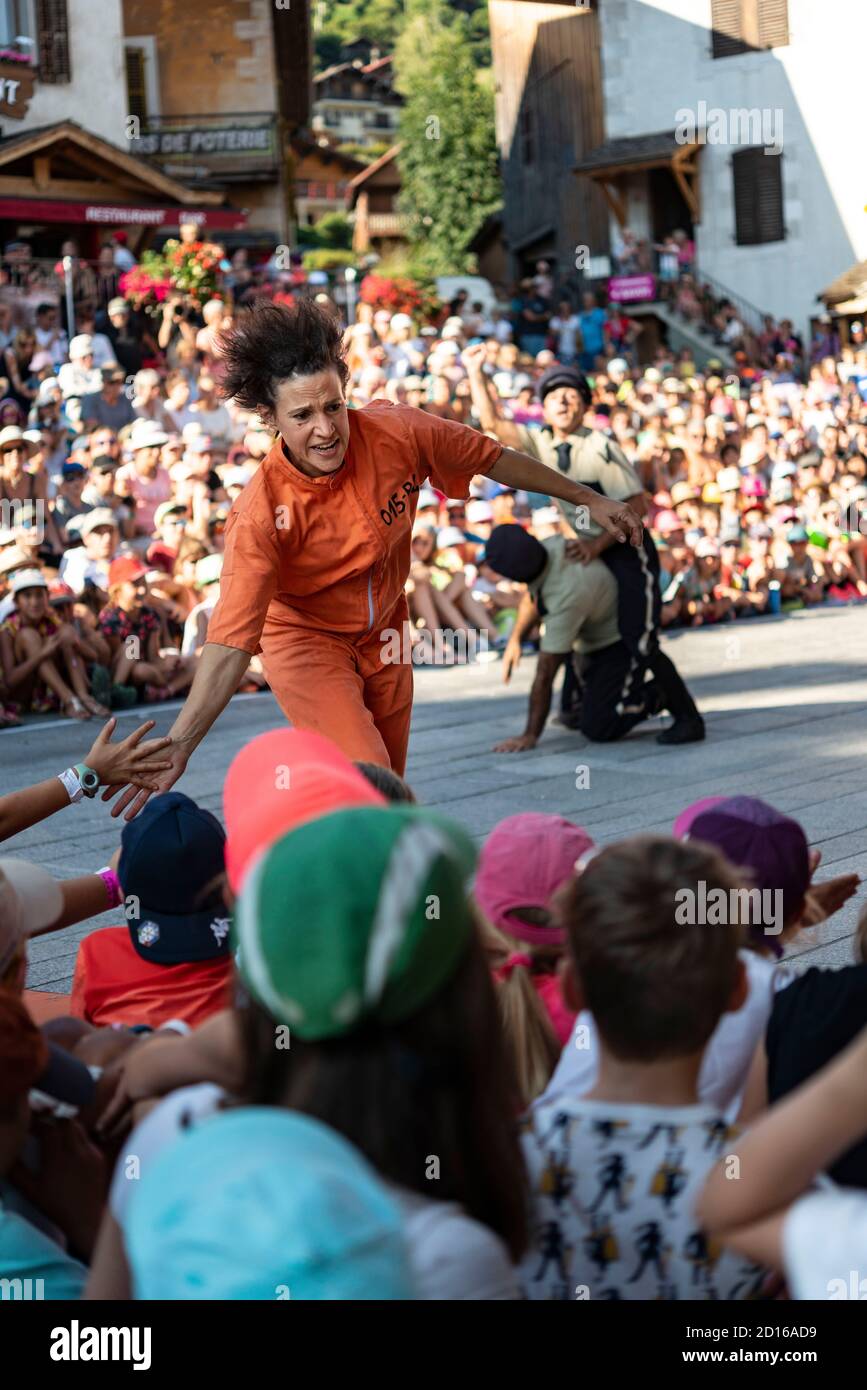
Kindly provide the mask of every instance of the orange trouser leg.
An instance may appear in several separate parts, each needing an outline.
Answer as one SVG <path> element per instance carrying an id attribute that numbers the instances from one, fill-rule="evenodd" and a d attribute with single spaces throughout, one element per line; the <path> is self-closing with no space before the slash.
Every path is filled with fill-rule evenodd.
<path id="1" fill-rule="evenodd" d="M 381 662 L 379 636 L 358 648 L 346 638 L 331 634 L 276 628 L 262 636 L 262 665 L 271 689 L 290 722 L 296 727 L 312 729 L 331 739 L 351 759 L 372 762 L 404 772 L 412 699 L 412 670 L 405 664 L 386 665 Z"/>

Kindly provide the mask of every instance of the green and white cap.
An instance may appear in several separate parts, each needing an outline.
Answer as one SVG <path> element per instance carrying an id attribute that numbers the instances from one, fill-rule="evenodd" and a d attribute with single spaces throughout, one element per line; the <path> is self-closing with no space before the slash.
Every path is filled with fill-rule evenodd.
<path id="1" fill-rule="evenodd" d="M 306 1041 L 344 1035 L 368 1019 L 394 1024 L 411 1016 L 439 991 L 457 968 L 475 929 L 469 898 L 469 881 L 476 865 L 473 843 L 460 827 L 424 808 L 396 806 L 343 809 L 296 827 L 266 849 L 248 872 L 236 907 L 234 931 L 239 971 L 251 995 L 278 1020 Z"/>

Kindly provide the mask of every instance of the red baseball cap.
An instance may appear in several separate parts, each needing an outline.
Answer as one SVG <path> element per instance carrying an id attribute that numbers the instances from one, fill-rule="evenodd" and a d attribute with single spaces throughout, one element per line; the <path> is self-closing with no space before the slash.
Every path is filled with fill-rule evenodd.
<path id="1" fill-rule="evenodd" d="M 147 571 L 145 566 L 138 557 L 130 555 L 116 557 L 110 564 L 108 578 L 110 586 L 118 585 L 128 582 L 133 582 L 145 576 Z"/>
<path id="2" fill-rule="evenodd" d="M 281 728 L 259 735 L 244 747 L 231 762 L 224 784 L 223 803 L 227 839 L 225 852 L 227 877 L 234 892 L 239 891 L 246 871 L 260 851 L 293 828 L 337 810 L 366 805 L 385 806 L 385 799 L 331 740 L 313 731 Z"/>
<path id="3" fill-rule="evenodd" d="M 576 865 L 595 844 L 586 830 L 557 815 L 529 812 L 506 818 L 491 832 L 480 853 L 474 888 L 475 897 L 488 920 L 501 931 L 519 940 L 539 945 L 560 945 L 565 943 L 565 934 L 560 928 L 528 924 L 509 914 L 519 907 L 547 907 L 553 895 L 576 870 Z"/>

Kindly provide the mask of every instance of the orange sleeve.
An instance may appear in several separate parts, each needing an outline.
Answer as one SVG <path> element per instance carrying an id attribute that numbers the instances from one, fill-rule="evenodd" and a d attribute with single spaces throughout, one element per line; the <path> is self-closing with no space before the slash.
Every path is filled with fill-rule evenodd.
<path id="1" fill-rule="evenodd" d="M 86 1006 L 86 982 L 85 941 L 81 941 L 76 956 L 73 980 L 70 997 L 70 1015 L 88 1021 Z"/>
<path id="2" fill-rule="evenodd" d="M 475 429 L 453 421 L 444 420 L 412 407 L 395 407 L 404 413 L 416 447 L 422 480 L 429 478 L 432 485 L 450 498 L 465 499 L 469 496 L 469 486 L 474 476 L 488 473 L 502 455 L 503 446 Z"/>
<path id="3" fill-rule="evenodd" d="M 279 585 L 279 552 L 275 541 L 245 512 L 230 514 L 227 526 L 224 559 L 220 580 L 220 597 L 209 621 L 206 641 L 246 651 L 252 655 L 257 652 L 268 609 Z"/>

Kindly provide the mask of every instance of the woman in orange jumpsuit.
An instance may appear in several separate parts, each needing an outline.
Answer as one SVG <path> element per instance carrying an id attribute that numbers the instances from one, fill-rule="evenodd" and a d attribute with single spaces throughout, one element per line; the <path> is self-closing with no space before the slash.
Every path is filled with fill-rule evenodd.
<path id="1" fill-rule="evenodd" d="M 410 407 L 377 401 L 362 409 L 348 411 L 344 395 L 347 374 L 339 325 L 329 312 L 305 300 L 290 308 L 263 302 L 241 316 L 223 339 L 223 394 L 259 415 L 278 432 L 273 447 L 234 505 L 228 521 L 220 593 L 192 688 L 171 732 L 171 771 L 161 780 L 165 791 L 180 777 L 191 754 L 235 692 L 252 655 L 260 651 L 271 689 L 291 724 L 328 735 L 347 755 L 404 771 L 412 703 L 412 671 L 407 642 L 394 640 L 409 619 L 403 590 L 409 570 L 411 533 L 419 489 L 427 481 L 451 498 L 467 498 L 472 477 L 482 473 L 510 487 L 552 494 L 585 507 L 592 518 L 623 541 L 640 542 L 642 522 L 627 504 L 610 500 L 472 429 Z M 136 815 L 149 793 L 130 786 L 112 810 Z"/>

